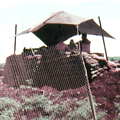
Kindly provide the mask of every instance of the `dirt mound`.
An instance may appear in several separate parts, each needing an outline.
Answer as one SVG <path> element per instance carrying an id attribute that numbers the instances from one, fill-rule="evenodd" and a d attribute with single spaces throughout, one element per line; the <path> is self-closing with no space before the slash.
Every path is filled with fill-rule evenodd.
<path id="1" fill-rule="evenodd" d="M 105 110 L 106 110 L 108 115 L 107 114 L 107 119 L 111 120 L 115 120 L 116 116 L 118 116 L 120 113 L 120 108 L 119 110 L 120 106 L 120 71 L 118 71 L 115 69 L 111 69 L 109 72 L 105 71 L 102 76 L 97 77 L 94 81 L 90 83 L 91 90 L 93 95 L 94 95 L 96 99 L 96 103 L 97 102 L 100 109 Z M 120 119 L 120 116 L 119 117 Z"/>

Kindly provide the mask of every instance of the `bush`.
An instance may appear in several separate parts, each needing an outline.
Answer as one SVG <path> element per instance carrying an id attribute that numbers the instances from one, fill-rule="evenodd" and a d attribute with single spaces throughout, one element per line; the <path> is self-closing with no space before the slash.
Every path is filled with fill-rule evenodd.
<path id="1" fill-rule="evenodd" d="M 63 91 L 59 92 L 53 94 L 51 90 L 51 93 L 50 90 L 49 86 L 48 89 L 44 90 L 38 88 L 34 88 L 29 86 L 20 86 L 20 88 L 16 89 L 12 89 L 13 92 L 9 91 L 11 90 L 10 87 L 6 97 L 1 97 L 0 100 L 0 119 L 8 119 L 13 120 L 17 119 L 28 120 L 35 120 L 33 119 L 40 120 L 53 120 L 51 119 L 64 120 L 76 120 L 80 119 L 85 120 L 92 120 L 93 118 L 93 117 L 90 105 L 89 99 L 88 97 L 80 99 L 67 96 L 68 97 L 63 96 Z M 104 116 L 107 114 L 103 111 L 98 110 L 97 113 L 97 119 L 100 120 L 104 120 Z M 94 105 L 96 108 L 97 110 L 97 104 L 94 99 Z M 75 94 L 77 93 L 72 93 Z M 49 94 L 48 92 L 49 90 Z"/>
<path id="2" fill-rule="evenodd" d="M 16 113 L 18 113 L 21 108 L 22 108 L 20 104 L 20 102 L 19 104 L 16 100 L 15 102 L 15 99 L 10 98 L 6 97 L 2 97 L 1 99 L 0 97 L 0 119 L 10 120 L 11 119 L 15 119 L 15 117 L 14 117 Z"/>

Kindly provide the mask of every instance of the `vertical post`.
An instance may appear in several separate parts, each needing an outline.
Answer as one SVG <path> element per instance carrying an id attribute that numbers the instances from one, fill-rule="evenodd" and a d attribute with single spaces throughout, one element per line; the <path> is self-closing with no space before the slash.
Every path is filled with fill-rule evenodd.
<path id="1" fill-rule="evenodd" d="M 81 54 L 80 42 L 79 40 L 78 45 L 79 48 L 78 49 Z M 79 27 L 77 24 L 76 28 L 77 26 L 77 35 L 79 35 L 79 29 L 78 31 Z"/>
<path id="2" fill-rule="evenodd" d="M 93 103 L 92 95 L 89 83 L 87 72 L 84 60 L 82 55 L 81 48 L 79 47 L 80 52 L 80 56 L 81 56 L 84 68 L 85 72 L 85 75 L 87 83 L 86 85 L 87 89 L 88 97 L 89 95 L 90 104 L 92 111 L 94 120 L 97 120 L 96 113 Z M 78 27 L 79 27 L 77 24 L 77 35 L 79 35 Z M 80 42 L 79 41 L 79 46 L 80 46 Z"/>
<path id="3" fill-rule="evenodd" d="M 15 24 L 15 33 L 14 46 L 14 56 L 16 53 L 16 41 L 17 29 L 17 24 Z"/>
<path id="4" fill-rule="evenodd" d="M 98 16 L 100 27 L 102 36 L 104 47 L 106 58 L 107 62 L 108 61 L 107 52 L 105 42 L 103 33 L 102 28 L 100 17 L 101 16 Z"/>

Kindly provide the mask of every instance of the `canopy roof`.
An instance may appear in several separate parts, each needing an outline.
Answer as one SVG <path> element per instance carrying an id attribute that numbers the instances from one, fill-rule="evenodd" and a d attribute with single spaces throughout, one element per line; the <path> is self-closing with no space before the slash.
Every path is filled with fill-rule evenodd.
<path id="1" fill-rule="evenodd" d="M 101 32 L 100 26 L 92 19 L 89 19 L 78 16 L 62 11 L 55 13 L 51 15 L 44 21 L 32 27 L 25 30 L 18 34 L 18 35 L 27 33 L 31 32 L 33 33 L 39 38 L 47 45 L 53 45 L 57 43 L 56 39 L 56 35 L 57 36 L 61 34 L 64 36 L 65 40 L 77 34 L 77 27 L 78 25 L 78 30 L 79 34 L 85 33 L 87 34 L 98 35 L 102 35 Z M 112 36 L 103 29 L 102 28 L 103 35 L 107 37 L 114 38 L 113 36 Z"/>

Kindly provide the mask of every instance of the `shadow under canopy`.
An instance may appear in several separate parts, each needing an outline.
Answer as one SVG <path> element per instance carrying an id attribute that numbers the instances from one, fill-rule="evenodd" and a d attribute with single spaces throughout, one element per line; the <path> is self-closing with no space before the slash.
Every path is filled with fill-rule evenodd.
<path id="1" fill-rule="evenodd" d="M 93 19 L 89 19 L 83 18 L 79 16 L 78 16 L 62 11 L 58 12 L 53 14 L 44 21 L 32 27 L 25 30 L 18 34 L 16 35 L 19 35 L 31 32 L 33 33 L 39 38 L 48 46 L 54 45 L 58 43 L 56 40 L 57 36 L 61 35 L 65 38 L 63 39 L 66 40 L 71 37 L 77 34 L 77 33 L 81 34 L 83 33 L 95 35 L 100 35 L 102 36 L 101 32 L 101 28 L 100 27 Z M 103 35 L 107 37 L 114 38 L 113 36 L 112 36 L 103 29 L 102 28 Z"/>

